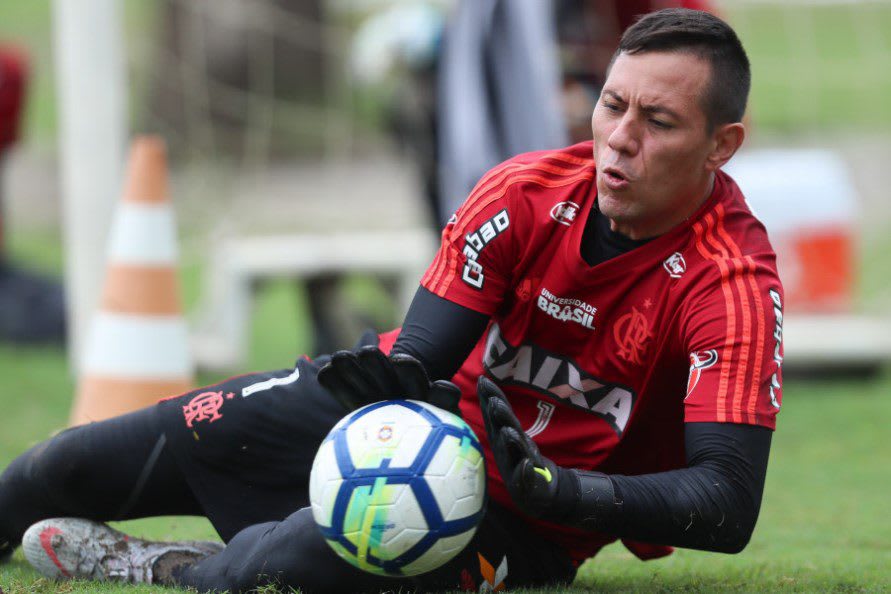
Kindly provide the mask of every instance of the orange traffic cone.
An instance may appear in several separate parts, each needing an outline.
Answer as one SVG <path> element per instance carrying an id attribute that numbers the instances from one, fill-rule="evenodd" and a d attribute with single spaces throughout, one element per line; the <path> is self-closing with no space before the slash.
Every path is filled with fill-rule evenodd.
<path id="1" fill-rule="evenodd" d="M 85 347 L 76 397 L 71 416 L 71 424 L 78 424 L 99 420 L 134 410 L 153 403 L 163 397 L 188 391 L 193 384 L 193 370 L 186 323 L 183 316 L 176 265 L 178 257 L 173 211 L 169 200 L 165 144 L 162 139 L 155 137 L 138 137 L 132 144 L 123 198 L 115 213 L 109 237 L 109 253 L 106 277 L 99 311 L 94 315 Z"/>

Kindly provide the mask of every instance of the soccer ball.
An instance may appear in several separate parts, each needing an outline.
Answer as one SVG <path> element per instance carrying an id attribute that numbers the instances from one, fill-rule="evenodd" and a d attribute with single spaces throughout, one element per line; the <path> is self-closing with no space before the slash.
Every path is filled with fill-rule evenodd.
<path id="1" fill-rule="evenodd" d="M 341 557 L 360 569 L 383 576 L 413 576 L 430 571 L 449 561 L 469 543 L 482 517 L 485 495 L 485 464 L 480 443 L 466 423 L 455 415 L 426 403 L 412 400 L 391 400 L 372 404 L 359 409 L 342 419 L 325 438 L 315 458 L 311 472 L 309 492 L 313 516 L 327 542 Z"/>

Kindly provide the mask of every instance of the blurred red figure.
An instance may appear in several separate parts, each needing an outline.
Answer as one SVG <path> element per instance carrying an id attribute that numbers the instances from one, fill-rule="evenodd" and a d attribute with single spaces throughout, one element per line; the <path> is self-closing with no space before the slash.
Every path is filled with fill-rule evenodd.
<path id="1" fill-rule="evenodd" d="M 54 281 L 13 266 L 7 258 L 5 240 L 2 197 L 2 184 L 0 184 L 0 340 L 16 343 L 62 342 L 65 332 L 64 305 L 62 287 Z M 24 52 L 15 47 L 0 45 L 0 170 L 10 149 L 19 140 L 28 76 L 28 63 Z"/>

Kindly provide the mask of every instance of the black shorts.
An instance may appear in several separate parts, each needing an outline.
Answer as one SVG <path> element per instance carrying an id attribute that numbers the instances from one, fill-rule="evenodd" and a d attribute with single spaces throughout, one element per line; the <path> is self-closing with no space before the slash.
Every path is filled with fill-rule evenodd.
<path id="1" fill-rule="evenodd" d="M 205 513 L 222 538 L 227 541 L 244 527 L 261 522 L 283 519 L 296 510 L 309 504 L 308 495 L 309 474 L 316 451 L 331 427 L 348 412 L 318 384 L 316 377 L 319 369 L 328 359 L 324 357 L 314 361 L 301 358 L 294 368 L 239 376 L 160 402 L 158 408 L 160 422 L 174 456 Z"/>

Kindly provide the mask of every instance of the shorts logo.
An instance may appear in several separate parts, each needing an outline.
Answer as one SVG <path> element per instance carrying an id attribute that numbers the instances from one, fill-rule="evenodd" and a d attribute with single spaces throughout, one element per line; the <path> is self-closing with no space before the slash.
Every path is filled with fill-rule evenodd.
<path id="1" fill-rule="evenodd" d="M 463 251 L 466 261 L 462 273 L 462 280 L 473 288 L 482 289 L 484 281 L 483 267 L 477 261 L 480 252 L 493 240 L 509 227 L 509 218 L 507 209 L 503 209 L 486 221 L 475 231 L 466 235 Z"/>
<path id="2" fill-rule="evenodd" d="M 480 572 L 483 579 L 484 580 L 479 589 L 479 593 L 492 592 L 499 592 L 506 588 L 504 581 L 508 574 L 508 566 L 506 557 L 505 555 L 496 570 L 482 554 L 478 552 L 478 556 L 480 567 Z"/>
<path id="3" fill-rule="evenodd" d="M 224 402 L 223 391 L 208 391 L 200 394 L 192 398 L 187 405 L 183 406 L 183 411 L 187 427 L 192 428 L 194 423 L 198 422 L 207 421 L 211 423 L 223 417 L 219 411 Z M 232 399 L 235 395 L 230 392 L 225 395 L 225 399 Z"/>
<path id="4" fill-rule="evenodd" d="M 671 278 L 680 278 L 686 271 L 686 263 L 681 253 L 675 252 L 663 262 L 663 266 Z"/>
<path id="5" fill-rule="evenodd" d="M 550 214 L 551 218 L 560 224 L 567 226 L 570 226 L 575 220 L 580 209 L 579 205 L 571 201 L 559 202 L 551 209 Z"/>
<path id="6" fill-rule="evenodd" d="M 694 352 L 689 355 L 691 363 L 689 371 L 687 386 L 686 396 L 688 398 L 697 385 L 704 370 L 713 366 L 718 362 L 718 352 L 714 349 Z"/>
<path id="7" fill-rule="evenodd" d="M 583 301 L 577 299 L 557 297 L 545 288 L 542 288 L 541 292 L 537 299 L 537 305 L 540 310 L 553 318 L 562 322 L 571 321 L 576 323 L 589 330 L 594 330 L 594 318 L 597 308 Z"/>
<path id="8" fill-rule="evenodd" d="M 644 314 L 632 306 L 631 312 L 620 317 L 616 322 L 614 328 L 614 337 L 618 347 L 617 355 L 624 360 L 635 365 L 641 365 L 652 336 L 649 330 L 649 324 Z"/>

